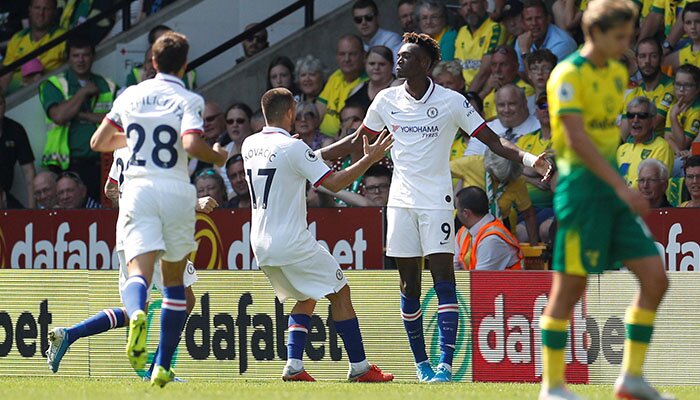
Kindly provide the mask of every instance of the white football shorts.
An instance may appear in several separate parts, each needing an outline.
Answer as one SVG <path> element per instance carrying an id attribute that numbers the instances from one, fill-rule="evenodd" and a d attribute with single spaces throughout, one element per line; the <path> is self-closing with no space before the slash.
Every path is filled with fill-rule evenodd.
<path id="1" fill-rule="evenodd" d="M 129 179 L 124 185 L 120 200 L 119 215 L 117 223 L 117 237 L 122 238 L 126 260 L 129 261 L 139 255 L 153 251 L 161 251 L 160 257 L 165 261 L 174 262 L 181 260 L 196 248 L 196 243 L 194 239 L 195 225 L 195 219 L 196 191 L 195 187 L 187 182 L 175 179 L 162 179 L 155 181 L 144 179 Z"/>
<path id="2" fill-rule="evenodd" d="M 124 286 L 128 277 L 128 268 L 125 256 L 123 251 L 118 251 L 119 265 L 119 290 L 120 298 L 123 303 L 123 294 Z M 191 287 L 198 279 L 198 278 L 194 264 L 188 259 L 183 275 L 184 287 Z M 162 296 L 164 287 L 163 283 L 161 266 L 159 260 L 156 260 L 152 279 L 151 288 L 155 287 Z M 147 290 L 147 302 L 150 302 L 152 290 Z"/>
<path id="3" fill-rule="evenodd" d="M 318 300 L 329 294 L 339 292 L 348 282 L 337 261 L 326 249 L 319 245 L 320 249 L 313 256 L 298 263 L 280 266 L 262 266 L 261 268 L 268 278 L 278 298 L 282 302 L 289 298 L 301 301 L 311 299 Z"/>
<path id="4" fill-rule="evenodd" d="M 387 207 L 387 230 L 386 255 L 392 257 L 408 258 L 425 256 L 438 253 L 445 253 L 454 254 L 454 210 L 424 209 L 418 209 L 394 207 Z"/>

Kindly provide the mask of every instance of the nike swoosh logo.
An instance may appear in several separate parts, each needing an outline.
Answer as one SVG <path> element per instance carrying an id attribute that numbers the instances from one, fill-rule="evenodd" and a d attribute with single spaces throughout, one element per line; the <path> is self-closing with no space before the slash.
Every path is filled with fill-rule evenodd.
<path id="1" fill-rule="evenodd" d="M 400 111 L 390 111 L 390 114 L 393 115 L 400 113 Z"/>
<path id="2" fill-rule="evenodd" d="M 448 241 L 440 241 L 440 245 L 443 245 L 448 243 Z"/>

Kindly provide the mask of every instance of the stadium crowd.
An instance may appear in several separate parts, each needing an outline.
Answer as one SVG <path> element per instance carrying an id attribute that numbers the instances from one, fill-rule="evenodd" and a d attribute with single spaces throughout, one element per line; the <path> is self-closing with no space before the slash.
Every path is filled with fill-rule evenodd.
<path id="1" fill-rule="evenodd" d="M 575 52 L 584 41 L 579 24 L 588 0 L 558 0 L 546 3 L 541 0 L 398 0 L 395 15 L 379 15 L 379 9 L 373 0 L 355 0 L 350 16 L 357 30 L 345 33 L 338 39 L 334 66 L 325 66 L 314 54 L 278 54 L 267 68 L 267 88 L 286 87 L 298 100 L 294 133 L 315 151 L 354 132 L 361 124 L 370 103 L 382 89 L 402 84 L 395 76 L 395 59 L 402 40 L 399 33 L 382 28 L 382 20 L 397 18 L 404 32 L 426 33 L 440 44 L 442 60 L 431 72 L 434 82 L 461 93 L 483 116 L 492 130 L 532 154 L 552 151 L 546 86 L 549 75 L 558 62 Z M 635 0 L 641 11 L 636 36 L 622 60 L 630 75 L 624 103 L 605 105 L 619 111 L 620 144 L 616 160 L 619 173 L 655 207 L 700 207 L 700 155 L 690 155 L 700 129 L 700 0 Z M 119 30 L 106 21 L 84 36 L 76 36 L 0 79 L 0 91 L 8 94 L 24 85 L 39 81 L 40 100 L 50 129 L 38 173 L 27 136 L 21 125 L 4 116 L 4 97 L 0 97 L 0 208 L 101 208 L 100 156 L 89 148 L 89 138 L 121 91 L 110 79 L 91 72 L 96 43 Z M 557 176 L 543 183 L 533 168 L 519 166 L 490 152 L 484 144 L 460 132 L 455 136 L 449 160 L 455 192 L 474 185 L 485 192 L 489 214 L 501 220 L 521 243 L 551 242 L 556 224 L 551 204 Z M 222 208 L 251 207 L 240 154 L 243 139 L 261 130 L 264 123 L 258 104 L 218 104 L 207 100 L 204 112 L 204 139 L 212 147 L 216 142 L 227 148 L 231 157 L 222 169 L 193 159 L 188 168 L 199 197 L 212 196 Z M 0 38 L 6 65 L 113 4 L 109 1 L 34 0 L 7 2 L 0 6 Z M 307 203 L 308 207 L 386 206 L 393 165 L 388 155 L 351 185 L 337 193 L 308 185 Z M 270 46 L 264 29 L 242 43 L 244 54 L 236 63 L 244 62 Z M 21 165 L 27 184 L 27 204 L 22 204 L 10 194 L 15 163 Z M 171 1 L 132 1 L 134 23 Z M 127 78 L 127 86 L 155 76 L 148 51 L 142 67 L 133 69 Z M 361 157 L 360 153 L 330 163 L 335 170 L 341 170 Z M 169 27 L 160 25 L 152 29 L 148 37 L 151 44 Z M 196 75 L 193 70 L 183 78 L 188 89 L 196 88 Z M 65 62 L 70 68 L 54 76 L 50 72 Z M 457 204 L 460 214 L 467 205 Z"/>

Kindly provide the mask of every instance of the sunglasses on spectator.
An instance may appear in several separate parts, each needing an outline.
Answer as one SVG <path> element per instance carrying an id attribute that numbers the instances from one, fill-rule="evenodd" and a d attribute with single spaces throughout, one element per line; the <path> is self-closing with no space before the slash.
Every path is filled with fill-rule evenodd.
<path id="1" fill-rule="evenodd" d="M 363 20 L 367 22 L 371 22 L 374 20 L 375 16 L 374 14 L 368 14 L 366 15 L 353 17 L 354 22 L 357 24 L 360 24 L 364 21 Z"/>
<path id="2" fill-rule="evenodd" d="M 267 37 L 264 35 L 254 35 L 254 36 L 248 39 L 244 39 L 249 42 L 266 43 L 267 41 Z"/>
<path id="3" fill-rule="evenodd" d="M 226 119 L 226 123 L 230 125 L 231 125 L 235 123 L 240 124 L 244 124 L 247 120 L 244 118 L 237 118 L 233 119 Z"/>
<path id="4" fill-rule="evenodd" d="M 379 184 L 377 185 L 365 186 L 365 190 L 368 192 L 373 193 L 379 193 L 388 190 L 390 186 L 389 184 Z"/>
<path id="5" fill-rule="evenodd" d="M 636 117 L 640 119 L 641 120 L 645 120 L 651 117 L 650 113 L 642 112 L 637 113 L 633 112 L 627 112 L 626 115 L 627 119 L 632 120 Z"/>
<path id="6" fill-rule="evenodd" d="M 196 174 L 196 177 L 209 176 L 218 175 L 218 172 L 215 170 L 211 168 L 207 168 L 200 171 Z"/>
<path id="7" fill-rule="evenodd" d="M 204 117 L 205 122 L 209 123 L 214 122 L 219 115 L 221 115 L 221 113 L 218 113 Z"/>
<path id="8" fill-rule="evenodd" d="M 303 113 L 297 113 L 295 118 L 300 120 L 303 119 L 307 119 L 316 118 L 316 114 L 312 112 L 305 112 Z"/>
<path id="9" fill-rule="evenodd" d="M 546 102 L 538 102 L 536 105 L 538 109 L 544 111 L 544 110 L 548 110 L 548 103 Z"/>

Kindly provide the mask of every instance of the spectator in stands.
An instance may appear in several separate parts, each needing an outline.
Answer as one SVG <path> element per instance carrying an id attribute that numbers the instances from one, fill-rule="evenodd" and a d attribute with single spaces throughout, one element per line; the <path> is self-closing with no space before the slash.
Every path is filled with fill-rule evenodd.
<path id="1" fill-rule="evenodd" d="M 294 124 L 294 134 L 299 135 L 299 139 L 303 141 L 313 150 L 317 150 L 332 143 L 332 139 L 322 134 L 318 129 L 320 121 L 316 107 L 311 102 L 298 102 L 296 108 L 296 118 Z"/>
<path id="2" fill-rule="evenodd" d="M 690 200 L 681 204 L 680 207 L 691 207 L 695 208 L 700 207 L 700 155 L 695 155 L 687 158 L 684 165 L 685 183 L 690 195 Z"/>
<path id="3" fill-rule="evenodd" d="M 641 96 L 645 97 L 654 102 L 657 113 L 652 116 L 652 126 L 654 131 L 658 133 L 662 133 L 669 108 L 673 102 L 673 78 L 665 74 L 661 70 L 661 65 L 662 49 L 660 44 L 653 38 L 642 39 L 637 45 L 636 52 L 636 63 L 642 78 L 642 82 L 626 93 L 624 104 L 626 109 L 630 102 L 634 99 Z M 630 125 L 626 118 L 624 112 L 622 116 L 621 131 L 623 140 L 626 140 L 629 135 Z"/>
<path id="4" fill-rule="evenodd" d="M 654 117 L 656 113 L 656 107 L 650 99 L 641 96 L 632 99 L 626 108 L 626 117 L 630 127 L 630 139 L 617 149 L 617 162 L 619 171 L 629 186 L 636 187 L 638 166 L 641 161 L 651 158 L 663 162 L 669 170 L 673 167 L 674 159 L 674 152 L 664 138 L 654 134 Z"/>
<path id="5" fill-rule="evenodd" d="M 378 46 L 386 46 L 392 53 L 392 60 L 396 58 L 398 51 L 402 44 L 402 39 L 397 33 L 386 30 L 379 27 L 379 11 L 376 3 L 372 0 L 355 0 L 352 9 L 352 18 L 364 45 L 364 51 L 367 52 L 371 47 Z"/>
<path id="6" fill-rule="evenodd" d="M 582 42 L 581 22 L 583 13 L 587 4 L 587 1 L 568 0 L 556 0 L 552 5 L 552 22 L 558 27 L 565 31 L 578 42 Z"/>
<path id="7" fill-rule="evenodd" d="M 263 115 L 262 111 L 259 107 L 252 115 L 250 119 L 250 122 L 251 132 L 254 133 L 260 132 L 265 125 L 264 115 Z"/>
<path id="8" fill-rule="evenodd" d="M 28 86 L 42 80 L 45 71 L 43 66 L 39 60 L 35 58 L 23 64 L 20 70 L 22 78 L 22 86 Z"/>
<path id="9" fill-rule="evenodd" d="M 248 105 L 244 103 L 234 103 L 228 107 L 225 113 L 225 119 L 227 135 L 220 137 L 219 141 L 229 154 L 236 154 L 240 153 L 242 144 L 245 139 L 252 134 L 251 123 L 252 111 Z M 235 194 L 234 189 L 228 179 L 224 179 L 229 197 Z M 227 168 L 224 166 L 219 169 L 219 174 L 223 177 L 227 176 Z"/>
<path id="10" fill-rule="evenodd" d="M 578 46 L 572 37 L 565 31 L 550 22 L 549 16 L 546 5 L 540 0 L 525 0 L 523 10 L 523 18 L 527 32 L 522 33 L 516 41 L 516 49 L 518 52 L 518 60 L 520 67 L 519 71 L 524 72 L 525 68 L 524 57 L 531 52 L 540 49 L 549 49 L 560 61 L 576 50 Z"/>
<path id="11" fill-rule="evenodd" d="M 427 34 L 437 41 L 440 47 L 441 55 L 441 60 L 449 61 L 455 58 L 455 40 L 457 36 L 457 31 L 448 24 L 448 14 L 445 4 L 439 0 L 420 0 L 416 6 L 416 16 L 419 32 Z"/>
<path id="12" fill-rule="evenodd" d="M 202 116 L 204 123 L 204 132 L 201 136 L 207 144 L 211 147 L 217 142 L 223 145 L 230 143 L 224 116 L 218 103 L 207 99 Z M 197 176 L 200 171 L 214 167 L 209 163 L 203 162 L 195 158 L 191 158 L 188 165 L 190 176 Z"/>
<path id="13" fill-rule="evenodd" d="M 506 37 L 501 25 L 490 18 L 487 12 L 487 0 L 460 0 L 459 13 L 467 23 L 460 28 L 455 41 L 455 58 L 461 61 L 463 77 L 469 90 L 479 92 L 487 81 L 490 70 L 492 55 L 498 46 L 505 43 Z"/>
<path id="14" fill-rule="evenodd" d="M 669 66 L 675 71 L 680 65 L 687 64 L 691 64 L 696 66 L 700 66 L 700 2 L 687 4 L 684 8 L 681 14 L 682 16 L 683 30 L 685 34 L 690 40 L 687 44 L 676 51 L 666 56 L 663 63 L 664 65 Z"/>
<path id="15" fill-rule="evenodd" d="M 521 0 L 506 0 L 500 16 L 501 22 L 505 28 L 506 40 L 506 45 L 513 47 L 518 36 L 525 32 L 525 28 L 522 16 L 523 6 Z"/>
<path id="16" fill-rule="evenodd" d="M 200 198 L 207 196 L 211 197 L 220 205 L 225 204 L 228 200 L 224 180 L 215 168 L 207 168 L 197 172 L 194 182 L 197 192 L 197 197 Z"/>
<path id="17" fill-rule="evenodd" d="M 268 67 L 267 78 L 267 88 L 268 90 L 273 88 L 282 87 L 289 89 L 293 94 L 298 95 L 299 91 L 295 84 L 294 65 L 290 58 L 283 56 L 279 56 L 272 60 Z"/>
<path id="18" fill-rule="evenodd" d="M 237 64 L 242 62 L 252 57 L 256 54 L 269 47 L 268 38 L 268 33 L 266 29 L 264 29 L 254 34 L 248 38 L 243 40 L 242 45 L 244 51 L 244 55 L 236 60 Z M 259 23 L 252 23 L 247 25 L 244 30 L 246 31 L 255 27 Z"/>
<path id="19" fill-rule="evenodd" d="M 88 209 L 93 209 L 102 208 L 99 202 L 87 195 L 87 189 L 84 183 L 78 174 L 71 171 L 62 173 L 56 184 L 57 196 L 58 201 L 57 208 L 64 209 L 77 209 L 81 208 Z"/>
<path id="20" fill-rule="evenodd" d="M 384 46 L 374 46 L 369 50 L 365 64 L 365 70 L 368 77 L 368 81 L 364 82 L 361 86 L 357 86 L 351 93 L 347 100 L 349 102 L 356 102 L 362 104 L 363 108 L 368 108 L 375 97 L 381 90 L 400 83 L 393 74 L 394 65 L 394 61 L 391 50 Z"/>
<path id="21" fill-rule="evenodd" d="M 540 123 L 534 115 L 530 115 L 527 104 L 527 100 L 523 90 L 519 87 L 512 84 L 509 84 L 502 87 L 497 91 L 495 96 L 496 104 L 497 118 L 487 124 L 496 134 L 505 138 L 510 141 L 515 142 L 523 135 L 535 132 L 540 129 Z M 477 140 L 470 140 L 465 155 L 483 155 L 487 147 L 481 142 Z"/>
<path id="22" fill-rule="evenodd" d="M 639 40 L 657 36 L 659 34 L 663 37 L 668 36 L 676 19 L 676 8 L 680 1 L 674 0 L 654 0 L 653 5 L 649 13 L 641 25 L 638 36 Z M 671 43 L 668 41 L 664 41 L 663 46 L 665 52 L 670 51 L 675 43 Z"/>
<path id="23" fill-rule="evenodd" d="M 360 104 L 359 103 L 347 102 L 340 114 L 341 124 L 341 131 L 338 140 L 346 136 L 354 133 L 356 129 L 360 126 L 365 116 L 367 108 Z"/>
<path id="24" fill-rule="evenodd" d="M 487 195 L 482 188 L 471 186 L 462 189 L 457 193 L 456 198 L 457 217 L 463 225 L 456 234 L 457 248 L 455 255 L 455 268 L 471 270 L 519 270 L 523 268 L 522 261 L 524 257 L 518 241 L 500 220 L 492 215 L 489 211 L 489 203 Z"/>
<path id="25" fill-rule="evenodd" d="M 68 170 L 76 172 L 87 187 L 87 196 L 95 199 L 100 197 L 102 183 L 100 173 L 101 169 L 100 154 L 91 150 L 89 142 L 93 133 L 111 107 L 114 100 L 117 88 L 114 82 L 107 78 L 92 72 L 92 66 L 95 54 L 92 42 L 84 36 L 75 36 L 68 39 L 67 46 L 69 68 L 63 72 L 50 77 L 39 85 L 39 97 L 49 125 L 49 129 L 42 159 L 42 165 L 57 172 Z"/>
<path id="26" fill-rule="evenodd" d="M 229 158 L 225 166 L 227 177 L 234 191 L 234 195 L 228 202 L 224 203 L 223 208 L 250 208 L 251 204 L 249 190 L 246 180 L 245 172 L 243 164 L 243 158 L 241 154 L 235 154 Z"/>
<path id="27" fill-rule="evenodd" d="M 14 34 L 22 29 L 22 20 L 27 17 L 27 5 L 28 1 L 5 1 L 0 3 L 0 54 L 5 54 L 5 50 L 10 39 Z"/>
<path id="28" fill-rule="evenodd" d="M 339 38 L 336 54 L 336 62 L 339 68 L 328 79 L 316 103 L 320 115 L 322 119 L 320 131 L 327 136 L 335 137 L 339 134 L 340 122 L 339 114 L 342 109 L 349 94 L 354 88 L 368 79 L 364 71 L 365 54 L 362 41 L 357 35 L 347 34 Z"/>
<path id="29" fill-rule="evenodd" d="M 3 62 L 4 67 L 9 65 L 61 35 L 65 32 L 54 23 L 56 12 L 56 0 L 31 0 L 28 13 L 29 27 L 15 33 L 9 41 Z M 53 71 L 65 62 L 65 41 L 37 57 L 46 71 Z M 13 72 L 0 77 L 0 92 L 10 93 L 20 88 L 22 81 L 19 68 Z"/>
<path id="30" fill-rule="evenodd" d="M 432 77 L 436 83 L 446 88 L 456 91 L 460 93 L 464 93 L 466 85 L 462 72 L 462 63 L 458 60 L 453 60 L 449 61 L 440 61 L 434 68 L 432 72 Z"/>
<path id="31" fill-rule="evenodd" d="M 24 175 L 25 187 L 25 191 L 27 198 L 27 208 L 35 208 L 33 181 L 35 176 L 34 159 L 33 153 L 25 130 L 21 124 L 5 116 L 6 104 L 5 97 L 0 94 L 0 185 L 5 188 L 7 204 L 8 208 L 24 208 L 21 204 L 10 192 L 13 184 L 15 164 L 19 165 Z"/>
<path id="32" fill-rule="evenodd" d="M 322 191 L 320 188 L 316 188 L 308 182 L 306 184 L 306 204 L 308 208 L 334 208 L 337 206 L 333 196 L 332 195 Z"/>
<path id="33" fill-rule="evenodd" d="M 68 31 L 84 23 L 89 19 L 94 17 L 108 10 L 112 7 L 114 2 L 110 0 L 58 0 L 59 4 L 58 9 L 60 28 Z M 94 46 L 97 46 L 107 35 L 110 31 L 114 22 L 111 15 L 93 23 L 89 26 L 85 26 L 81 29 L 80 33 L 85 35 L 91 39 Z"/>
<path id="34" fill-rule="evenodd" d="M 669 180 L 669 169 L 661 161 L 651 158 L 642 161 L 639 165 L 638 170 L 637 185 L 638 189 L 644 198 L 648 201 L 651 208 L 662 208 L 673 207 L 669 202 L 666 196 Z"/>
<path id="35" fill-rule="evenodd" d="M 309 101 L 315 104 L 319 95 L 323 88 L 325 80 L 324 68 L 322 62 L 317 58 L 309 54 L 297 60 L 296 65 L 297 76 L 296 77 L 297 81 L 296 82 L 300 92 L 297 101 Z"/>
<path id="36" fill-rule="evenodd" d="M 415 10 L 416 0 L 399 0 L 397 7 L 398 20 L 402 28 L 403 32 L 414 32 L 417 30 L 417 26 L 415 16 Z"/>
<path id="37" fill-rule="evenodd" d="M 514 49 L 506 46 L 500 46 L 494 53 L 491 58 L 491 74 L 479 94 L 484 102 L 484 114 L 486 119 L 490 119 L 496 116 L 495 95 L 496 90 L 507 84 L 513 84 L 523 89 L 527 98 L 527 104 L 530 114 L 534 114 L 534 98 L 535 92 L 533 87 L 520 78 L 518 74 L 518 61 Z"/>
<path id="38" fill-rule="evenodd" d="M 129 4 L 129 17 L 130 26 L 134 26 L 140 22 L 145 16 L 142 12 L 142 0 L 131 0 Z M 120 8 L 115 15 L 114 21 L 115 23 L 105 39 L 113 37 L 123 32 L 123 12 Z"/>
<path id="39" fill-rule="evenodd" d="M 552 183 L 555 179 L 543 182 L 540 175 L 532 167 L 523 167 L 523 177 L 526 181 L 528 193 L 535 210 L 540 239 L 547 244 L 550 240 L 549 233 L 554 220 Z M 551 129 L 548 108 L 547 96 L 545 92 L 538 97 L 536 101 L 536 106 L 537 110 L 535 115 L 540 124 L 540 129 L 534 132 L 523 135 L 517 140 L 516 145 L 520 148 L 534 154 L 540 154 L 551 149 Z M 527 233 L 524 223 L 520 223 L 517 228 L 517 236 L 521 241 L 525 241 L 527 237 Z"/>
<path id="40" fill-rule="evenodd" d="M 392 171 L 388 168 L 382 165 L 377 164 L 370 167 L 365 173 L 363 177 L 364 191 L 364 196 L 369 202 L 370 206 L 384 207 L 388 204 L 389 192 L 392 176 Z"/>
<path id="41" fill-rule="evenodd" d="M 33 195 L 35 208 L 42 209 L 52 209 L 56 207 L 58 202 L 57 195 L 57 183 L 58 177 L 53 171 L 44 170 L 37 173 L 33 181 L 34 191 Z"/>
<path id="42" fill-rule="evenodd" d="M 676 158 L 672 175 L 680 176 L 680 167 L 684 158 L 688 156 L 691 143 L 697 138 L 700 131 L 700 68 L 690 64 L 683 64 L 676 72 L 674 85 L 675 91 L 675 101 L 670 107 L 665 126 L 665 137 L 674 151 Z"/>
<path id="43" fill-rule="evenodd" d="M 133 67 L 126 78 L 126 85 L 127 87 L 141 82 L 147 79 L 154 77 L 156 72 L 153 66 L 151 47 L 162 34 L 172 31 L 172 29 L 165 25 L 157 25 L 149 31 L 148 37 L 149 45 L 144 56 L 144 61 L 142 65 Z M 182 79 L 183 83 L 188 90 L 194 90 L 196 87 L 196 70 L 191 70 L 186 72 Z"/>
<path id="44" fill-rule="evenodd" d="M 557 57 L 547 49 L 540 49 L 532 52 L 525 58 L 526 68 L 526 72 L 529 80 L 532 84 L 535 90 L 536 98 L 546 92 L 546 85 L 550 75 L 557 63 Z"/>

